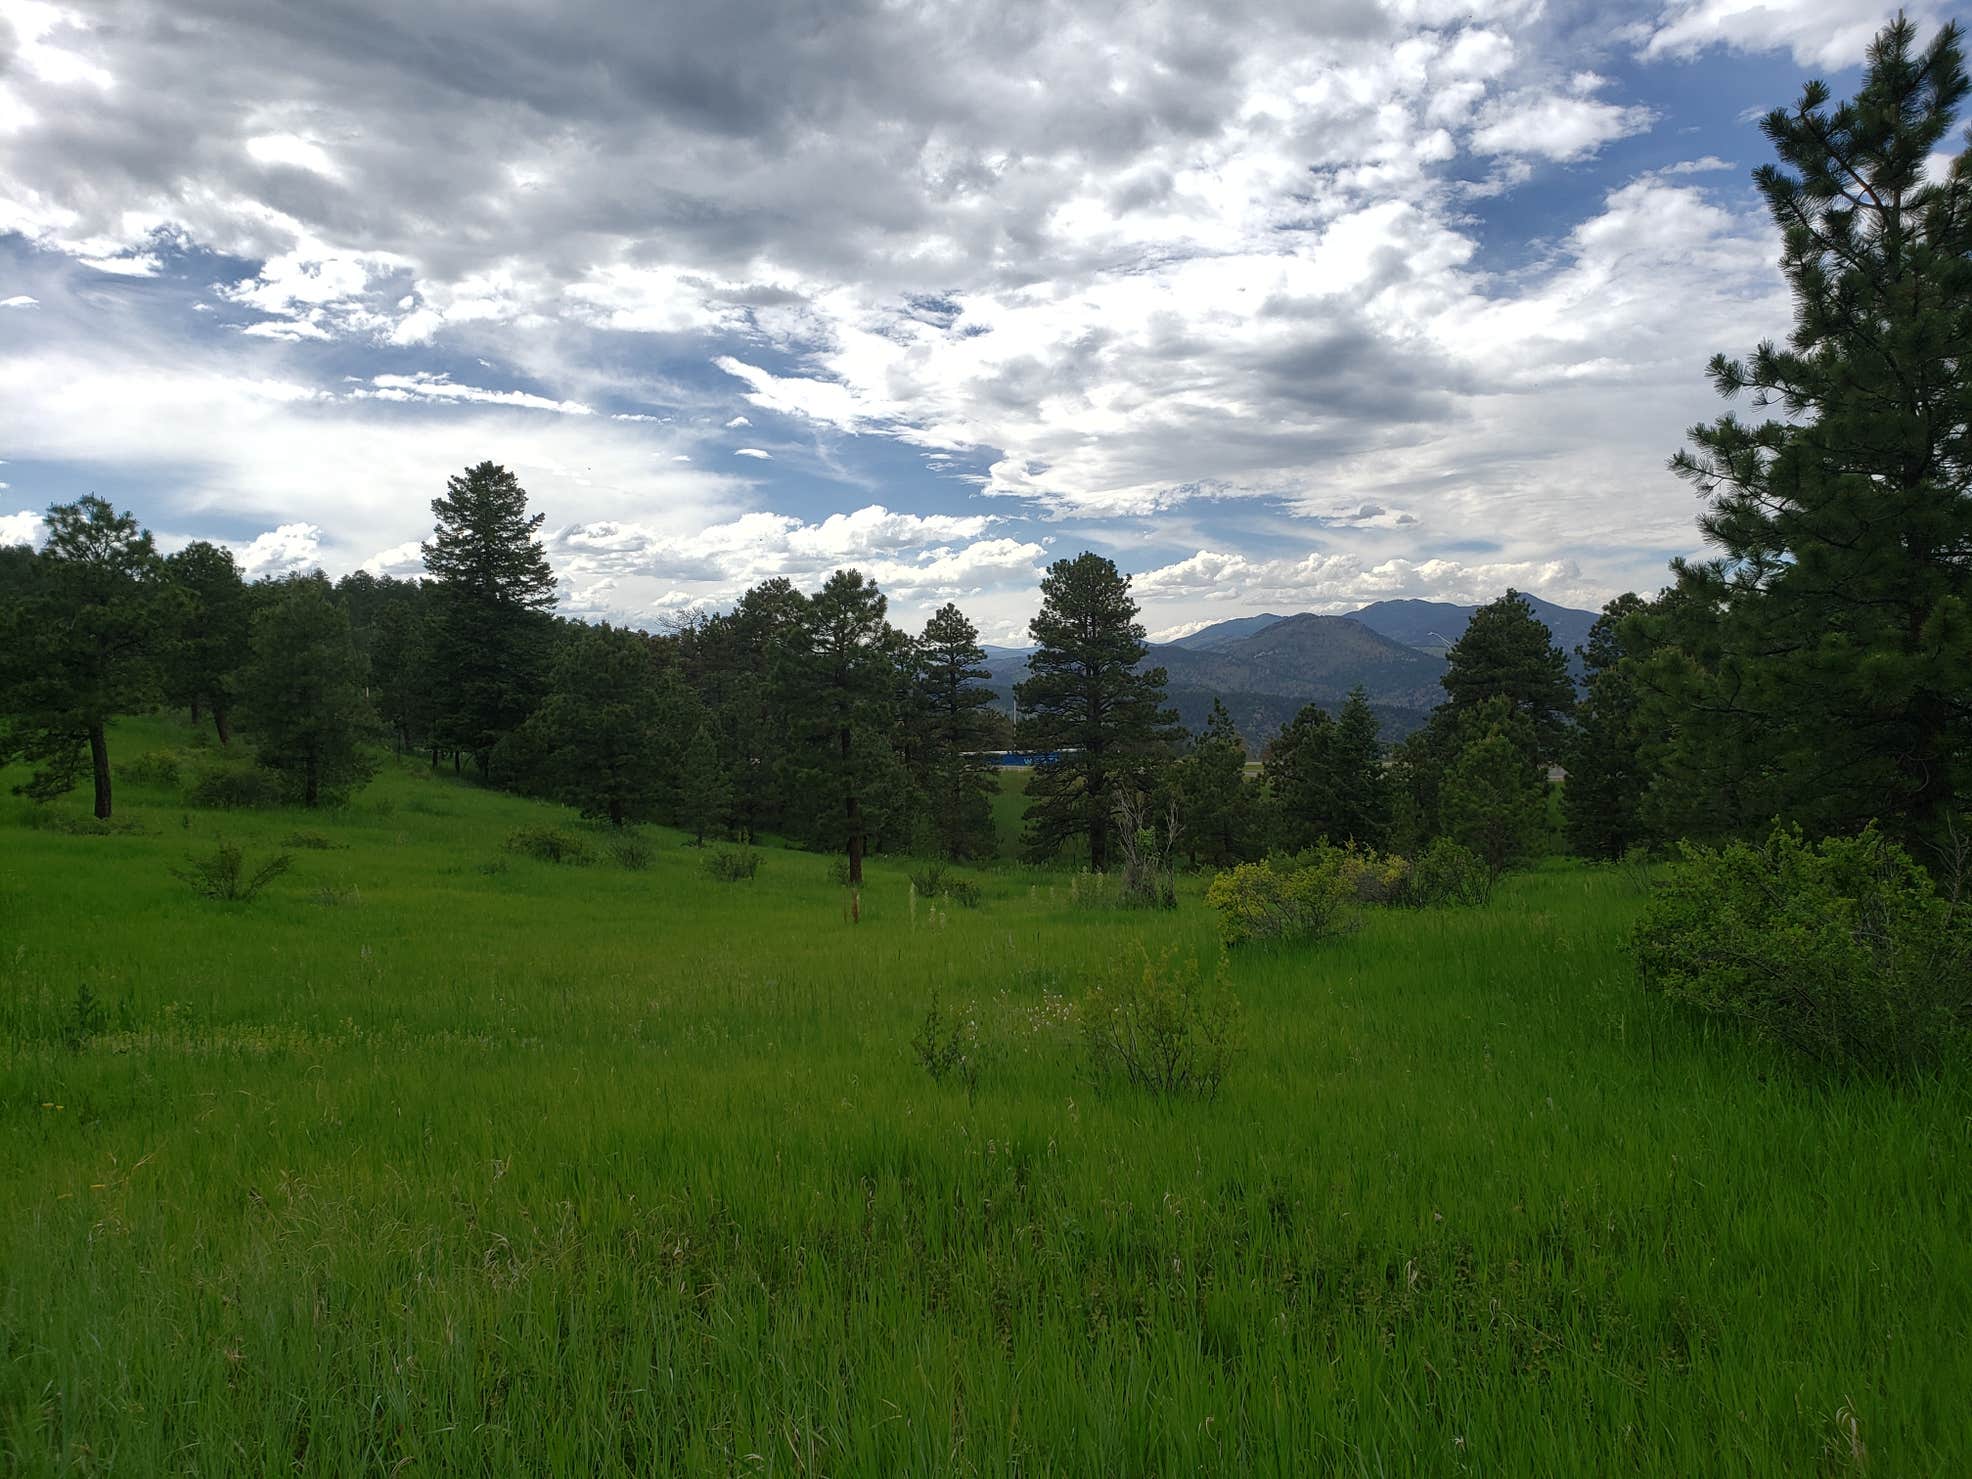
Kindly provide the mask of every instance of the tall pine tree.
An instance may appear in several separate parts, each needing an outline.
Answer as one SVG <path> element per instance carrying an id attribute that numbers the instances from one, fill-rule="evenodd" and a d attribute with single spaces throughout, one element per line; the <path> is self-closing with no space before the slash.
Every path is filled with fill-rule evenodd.
<path id="1" fill-rule="evenodd" d="M 614 827 L 651 815 L 667 788 L 668 774 L 661 738 L 665 714 L 656 662 L 647 639 L 639 633 L 602 626 L 577 628 L 556 657 L 549 692 L 524 726 L 529 750 L 540 757 L 539 773 L 549 793 L 589 817 L 606 818 Z"/>
<path id="2" fill-rule="evenodd" d="M 1221 868 L 1248 858 L 1254 846 L 1253 789 L 1245 780 L 1246 748 L 1223 704 L 1216 697 L 1205 727 L 1182 758 L 1173 766 L 1172 784 L 1183 820 L 1181 838 L 1190 858 Z"/>
<path id="3" fill-rule="evenodd" d="M 232 713 L 240 672 L 248 660 L 253 603 L 240 568 L 230 551 L 206 541 L 196 541 L 164 559 L 166 577 L 183 594 L 182 621 L 164 661 L 167 696 L 188 709 L 195 724 L 202 709 L 210 713 L 220 744 L 230 743 Z"/>
<path id="4" fill-rule="evenodd" d="M 279 773 L 303 805 L 312 808 L 343 795 L 372 772 L 364 747 L 371 734 L 374 719 L 364 695 L 366 676 L 346 612 L 325 578 L 318 573 L 284 579 L 265 589 L 252 625 L 251 654 L 239 680 L 242 713 L 259 763 Z"/>
<path id="5" fill-rule="evenodd" d="M 988 717 L 994 698 L 976 628 L 955 605 L 947 603 L 931 616 L 917 645 L 917 710 L 923 730 L 922 763 L 932 822 L 940 851 L 954 860 L 990 855 L 994 847 L 991 799 L 999 784 L 993 759 L 981 753 L 988 748 L 991 730 Z"/>
<path id="6" fill-rule="evenodd" d="M 857 570 L 836 571 L 807 605 L 806 638 L 786 679 L 791 683 L 790 708 L 798 743 L 791 760 L 793 786 L 802 801 L 814 840 L 846 855 L 850 884 L 861 885 L 865 852 L 902 788 L 901 768 L 889 743 L 899 686 L 883 594 Z"/>
<path id="7" fill-rule="evenodd" d="M 1123 789 L 1147 790 L 1180 732 L 1175 714 L 1165 708 L 1165 670 L 1137 671 L 1148 650 L 1128 580 L 1107 558 L 1088 552 L 1051 564 L 1042 582 L 1043 607 L 1029 624 L 1036 649 L 1029 659 L 1029 677 L 1016 685 L 1016 701 L 1023 713 L 1021 744 L 1048 757 L 1035 766 L 1028 787 L 1026 851 L 1037 860 L 1052 857 L 1072 837 L 1086 839 L 1089 866 L 1100 873 L 1109 867 L 1117 797 Z"/>
<path id="8" fill-rule="evenodd" d="M 445 747 L 474 756 L 483 776 L 488 773 L 495 745 L 524 722 L 545 691 L 552 652 L 552 609 L 556 582 L 537 535 L 545 515 L 527 513 L 527 495 L 513 472 L 484 461 L 449 480 L 446 494 L 431 504 L 437 521 L 432 539 L 421 547 L 431 583 L 430 667 L 436 690 L 435 738 Z"/>
<path id="9" fill-rule="evenodd" d="M 1938 178 L 1928 172 L 1969 89 L 1958 26 L 1947 25 L 1921 50 L 1912 24 L 1900 17 L 1873 41 L 1858 96 L 1835 106 L 1824 83 L 1809 82 L 1795 105 L 1770 112 L 1762 126 L 1780 159 L 1753 176 L 1783 239 L 1781 266 L 1795 301 L 1795 324 L 1787 345 L 1763 344 L 1745 361 L 1716 356 L 1709 369 L 1717 391 L 1785 414 L 1748 421 L 1731 414 L 1690 431 L 1693 446 L 1672 461 L 1708 501 L 1699 526 L 1719 557 L 1675 568 L 1690 603 L 1718 614 L 1718 650 L 1710 660 L 1664 653 L 1662 666 L 1683 669 L 1682 701 L 1671 722 L 1714 733 L 1711 746 L 1782 816 L 1819 829 L 1854 829 L 1873 817 L 1906 844 L 1940 843 L 1972 786 L 1972 356 L 1972 152 L 1960 152 Z"/>
<path id="10" fill-rule="evenodd" d="M 7 691 L 0 706 L 0 757 L 20 756 L 35 768 L 20 792 L 44 800 L 74 788 L 86 764 L 92 777 L 96 818 L 112 816 L 112 787 L 107 731 L 111 718 L 146 708 L 159 696 L 159 659 L 181 616 L 183 599 L 167 584 L 151 535 L 103 500 L 93 495 L 48 509 L 45 545 L 27 568 L 24 592 L 8 604 L 0 645 L 7 649 Z"/>
<path id="11" fill-rule="evenodd" d="M 1633 668 L 1624 649 L 1623 623 L 1643 613 L 1646 604 L 1636 594 L 1624 594 L 1605 605 L 1581 651 L 1584 663 L 1584 695 L 1576 711 L 1577 724 L 1568 748 L 1562 802 L 1570 847 L 1582 857 L 1616 858 L 1642 838 L 1641 806 L 1648 780 L 1643 753 L 1643 730 Z"/>

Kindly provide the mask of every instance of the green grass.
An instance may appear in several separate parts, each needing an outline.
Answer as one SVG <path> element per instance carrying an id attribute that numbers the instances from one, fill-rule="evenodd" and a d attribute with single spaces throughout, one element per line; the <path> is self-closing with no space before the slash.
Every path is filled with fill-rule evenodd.
<path id="1" fill-rule="evenodd" d="M 1342 942 L 1232 959 L 1250 1048 L 1217 1101 L 1167 1104 L 1089 1086 L 1057 1004 L 1139 949 L 1216 954 L 1195 882 L 1172 915 L 1072 911 L 1060 874 L 992 871 L 980 910 L 912 908 L 903 861 L 875 861 L 855 925 L 822 857 L 770 849 L 752 883 L 714 884 L 676 835 L 653 828 L 650 868 L 558 867 L 502 854 L 505 835 L 554 812 L 406 768 L 333 814 L 187 812 L 168 791 L 125 785 L 118 806 L 144 833 L 76 837 L 0 815 L 0 1468 L 10 1472 L 988 1474 L 1939 1474 L 1972 1472 L 1971 1092 L 1962 1077 L 1921 1089 L 1829 1083 L 1697 1027 L 1636 991 L 1621 943 L 1638 903 L 1614 871 L 1558 866 L 1510 880 L 1486 911 L 1379 912 Z M 260 858 L 298 829 L 348 845 L 304 850 L 255 906 L 202 903 L 168 871 L 222 832 Z M 905 1044 L 933 994 L 974 1011 L 1003 1053 L 973 1097 L 920 1071 Z M 120 757 L 173 737 L 155 723 L 119 732 Z M 81 985 L 103 1004 L 86 1034 L 73 1019 Z"/>

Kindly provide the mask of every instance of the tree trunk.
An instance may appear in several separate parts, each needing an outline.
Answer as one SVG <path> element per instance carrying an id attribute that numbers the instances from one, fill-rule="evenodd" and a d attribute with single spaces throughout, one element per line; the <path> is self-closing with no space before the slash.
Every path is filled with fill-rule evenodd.
<path id="1" fill-rule="evenodd" d="M 455 748 L 452 753 L 454 772 L 455 776 L 462 774 L 462 752 Z"/>
<path id="2" fill-rule="evenodd" d="M 441 756 L 441 748 L 434 742 L 430 747 L 430 767 L 434 772 L 438 769 Z"/>
<path id="3" fill-rule="evenodd" d="M 229 746 L 232 732 L 228 710 L 222 705 L 214 704 L 212 711 L 217 736 L 222 746 Z"/>
<path id="4" fill-rule="evenodd" d="M 320 769 L 318 756 L 311 754 L 306 761 L 304 788 L 304 805 L 311 809 L 318 806 L 320 797 Z"/>
<path id="5" fill-rule="evenodd" d="M 845 799 L 845 816 L 847 828 L 848 880 L 852 886 L 860 886 L 863 880 L 863 844 L 859 800 L 852 791 Z M 852 747 L 852 733 L 846 725 L 839 729 L 839 746 L 845 777 L 849 771 Z"/>
<path id="6" fill-rule="evenodd" d="M 202 708 L 199 700 L 195 697 L 190 704 L 190 724 L 195 728 L 199 725 L 202 715 Z"/>
<path id="7" fill-rule="evenodd" d="M 613 797 L 608 803 L 608 814 L 612 827 L 620 828 L 624 822 L 624 809 L 621 800 Z"/>
<path id="8" fill-rule="evenodd" d="M 97 723 L 89 729 L 89 739 L 92 761 L 94 789 L 94 816 L 100 820 L 108 820 L 112 814 L 111 776 L 107 748 L 105 728 Z"/>

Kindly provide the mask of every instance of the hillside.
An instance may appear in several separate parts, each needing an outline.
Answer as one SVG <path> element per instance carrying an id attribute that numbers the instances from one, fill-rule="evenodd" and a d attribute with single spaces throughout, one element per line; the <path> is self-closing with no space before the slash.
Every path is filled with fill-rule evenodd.
<path id="1" fill-rule="evenodd" d="M 1391 639 L 1416 648 L 1439 652 L 1447 650 L 1462 634 L 1478 606 L 1406 599 L 1375 602 L 1351 614 L 1352 618 Z M 1580 672 L 1576 648 L 1586 643 L 1597 613 L 1565 607 L 1523 592 L 1522 597 L 1548 629 L 1555 644 L 1568 655 L 1571 671 Z"/>
<path id="2" fill-rule="evenodd" d="M 1284 619 L 1278 615 L 1270 613 L 1230 619 L 1210 625 L 1188 635 L 1163 645 L 1198 650 L 1220 647 L 1251 636 Z"/>

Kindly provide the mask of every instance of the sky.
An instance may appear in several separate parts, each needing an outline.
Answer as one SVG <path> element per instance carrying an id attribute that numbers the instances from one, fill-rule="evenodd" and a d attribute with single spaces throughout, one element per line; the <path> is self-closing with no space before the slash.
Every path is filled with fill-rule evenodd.
<path id="1" fill-rule="evenodd" d="M 1852 0 L 1231 0 L 783 0 L 574 0 L 553 6 L 388 0 L 133 0 L 75 5 L 0 0 L 0 540 L 34 539 L 42 509 L 93 491 L 138 515 L 168 550 L 200 537 L 231 545 L 253 575 L 308 568 L 413 574 L 447 476 L 489 458 L 516 472 L 539 511 L 565 614 L 657 629 L 778 574 L 811 589 L 841 565 L 874 575 L 908 628 L 950 599 L 994 642 L 1021 642 L 1047 563 L 1093 547 L 1128 571 L 1154 637 L 1252 611 L 1343 611 L 1383 597 L 1484 601 L 1510 585 L 1578 607 L 1661 586 L 1669 557 L 1697 552 L 1696 494 L 1665 469 L 1689 426 L 1721 412 L 1704 365 L 1787 332 L 1790 307 L 1750 171 L 1771 156 L 1757 121 L 1816 75 L 1845 95 L 1888 8 Z M 1949 9 L 1909 7 L 1927 37 Z"/>

